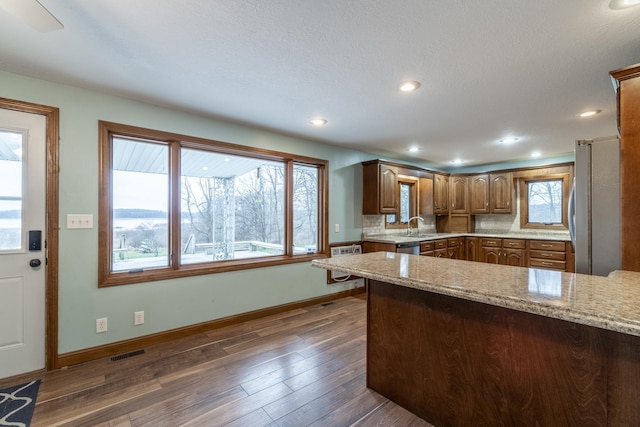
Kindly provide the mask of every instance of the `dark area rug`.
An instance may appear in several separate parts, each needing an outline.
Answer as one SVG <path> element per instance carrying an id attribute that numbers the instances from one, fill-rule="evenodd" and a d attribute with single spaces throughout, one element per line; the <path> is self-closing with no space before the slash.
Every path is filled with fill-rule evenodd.
<path id="1" fill-rule="evenodd" d="M 31 382 L 10 387 L 0 390 L 0 426 L 29 427 L 35 407 L 36 399 L 40 383 L 39 379 Z"/>

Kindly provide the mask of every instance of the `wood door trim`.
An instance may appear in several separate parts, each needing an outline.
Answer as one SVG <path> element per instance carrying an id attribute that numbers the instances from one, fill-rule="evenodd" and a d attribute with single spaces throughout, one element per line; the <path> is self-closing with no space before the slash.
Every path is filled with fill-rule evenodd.
<path id="1" fill-rule="evenodd" d="M 45 369 L 50 370 L 58 368 L 58 255 L 59 223 L 59 108 L 4 98 L 0 98 L 0 108 L 41 115 L 46 118 L 46 180 L 46 259 L 45 292 Z"/>

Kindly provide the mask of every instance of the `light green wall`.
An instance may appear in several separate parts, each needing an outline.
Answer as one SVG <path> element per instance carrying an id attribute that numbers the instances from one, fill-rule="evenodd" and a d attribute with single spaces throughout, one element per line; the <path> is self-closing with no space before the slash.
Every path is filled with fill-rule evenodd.
<path id="1" fill-rule="evenodd" d="M 52 106 L 60 109 L 60 145 L 59 350 L 61 354 L 272 306 L 315 297 L 351 288 L 356 284 L 352 281 L 336 285 L 326 285 L 326 272 L 303 263 L 98 289 L 97 282 L 98 230 L 66 230 L 66 214 L 94 214 L 94 225 L 98 218 L 98 121 L 103 120 L 325 159 L 329 161 L 329 242 L 360 240 L 362 230 L 361 202 L 362 196 L 361 162 L 374 158 L 368 154 L 281 135 L 166 108 L 162 108 L 97 92 L 25 77 L 0 71 L 0 97 Z M 108 317 L 109 332 L 95 335 L 95 318 Z M 133 327 L 133 311 L 145 310 L 145 325 Z M 340 224 L 340 233 L 334 233 L 335 223 Z"/>

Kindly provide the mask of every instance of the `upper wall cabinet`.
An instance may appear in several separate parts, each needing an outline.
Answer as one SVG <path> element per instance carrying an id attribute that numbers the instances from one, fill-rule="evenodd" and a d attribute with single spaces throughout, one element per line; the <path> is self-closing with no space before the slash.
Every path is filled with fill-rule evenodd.
<path id="1" fill-rule="evenodd" d="M 433 182 L 434 186 L 433 195 L 433 213 L 438 215 L 445 214 L 449 213 L 449 176 L 435 173 L 433 175 Z"/>
<path id="2" fill-rule="evenodd" d="M 487 214 L 491 213 L 496 214 L 510 214 L 514 212 L 515 189 L 513 182 L 513 175 L 509 172 L 497 173 L 474 175 L 470 177 L 470 191 L 471 195 L 470 210 L 470 214 Z"/>
<path id="3" fill-rule="evenodd" d="M 397 201 L 398 197 L 397 192 L 398 172 L 398 168 L 394 166 L 376 162 L 367 162 L 363 164 L 363 206 L 362 213 L 370 215 L 381 214 L 395 214 L 397 210 Z"/>
<path id="4" fill-rule="evenodd" d="M 638 172 L 640 165 L 640 64 L 610 72 L 617 90 L 618 112 L 618 125 L 620 133 L 621 155 L 620 173 L 621 181 L 621 261 L 623 270 L 640 271 L 640 220 L 640 202 L 640 176 Z"/>
<path id="5" fill-rule="evenodd" d="M 452 175 L 449 177 L 450 185 L 450 190 L 449 194 L 451 210 L 449 211 L 453 214 L 469 214 L 469 177 L 465 175 Z"/>
<path id="6" fill-rule="evenodd" d="M 470 177 L 470 212 L 473 214 L 486 214 L 490 213 L 490 208 L 489 204 L 490 192 L 489 174 L 482 174 L 480 175 L 474 175 Z"/>
<path id="7" fill-rule="evenodd" d="M 490 173 L 490 209 L 491 213 L 497 213 L 510 214 L 514 212 L 515 188 L 513 181 L 512 174 L 507 172 L 508 173 Z"/>
<path id="8" fill-rule="evenodd" d="M 433 195 L 434 197 L 434 189 L 433 178 L 429 178 L 421 177 L 419 180 L 419 204 L 418 215 L 422 215 L 433 214 L 434 208 Z"/>

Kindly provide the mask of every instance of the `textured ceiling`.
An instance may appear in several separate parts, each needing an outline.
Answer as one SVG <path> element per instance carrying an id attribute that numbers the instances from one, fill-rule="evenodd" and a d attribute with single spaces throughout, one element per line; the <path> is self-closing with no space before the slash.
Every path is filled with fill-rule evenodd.
<path id="1" fill-rule="evenodd" d="M 378 157 L 406 159 L 425 166 L 450 168 L 452 158 L 462 158 L 469 165 L 524 159 L 534 150 L 540 150 L 545 157 L 571 153 L 575 139 L 615 135 L 615 97 L 608 72 L 640 61 L 640 6 L 624 10 L 610 10 L 607 0 L 469 0 L 462 2 L 418 0 L 163 0 L 39 0 L 63 24 L 65 29 L 42 34 L 0 9 L 0 69 L 37 78 L 99 90 L 139 100 L 373 153 Z M 398 91 L 401 80 L 420 80 L 422 87 L 410 95 Z M 602 109 L 602 113 L 590 119 L 578 119 L 575 114 L 590 108 Z M 308 125 L 309 118 L 323 116 L 330 122 L 320 129 Z M 510 135 L 520 138 L 515 145 L 504 146 L 497 141 Z M 413 144 L 421 149 L 415 155 L 406 151 Z"/>

